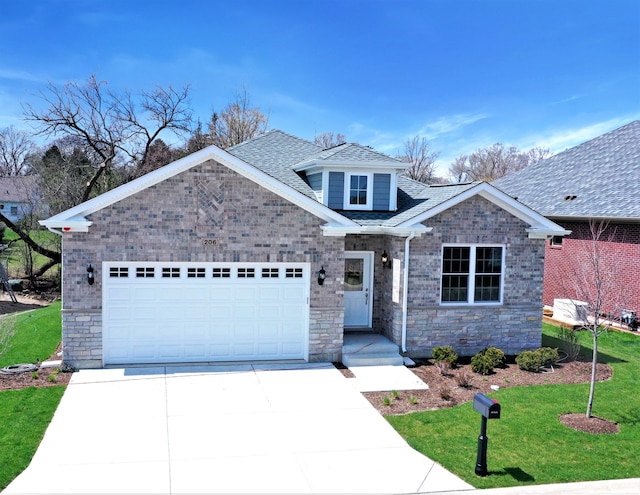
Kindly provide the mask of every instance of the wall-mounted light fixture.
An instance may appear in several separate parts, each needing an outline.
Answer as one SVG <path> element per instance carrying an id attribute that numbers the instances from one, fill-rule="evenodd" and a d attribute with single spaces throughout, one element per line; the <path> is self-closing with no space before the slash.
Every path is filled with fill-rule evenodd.
<path id="1" fill-rule="evenodd" d="M 89 264 L 86 270 L 87 272 L 87 281 L 89 285 L 93 285 L 95 280 L 94 277 L 94 269 L 91 264 Z"/>
<path id="2" fill-rule="evenodd" d="M 381 262 L 383 266 L 383 268 L 391 268 L 392 266 L 391 260 L 390 259 L 385 249 L 381 257 Z"/>
<path id="3" fill-rule="evenodd" d="M 323 266 L 322 266 L 320 270 L 317 272 L 317 276 L 318 284 L 322 286 L 326 277 L 326 273 Z"/>

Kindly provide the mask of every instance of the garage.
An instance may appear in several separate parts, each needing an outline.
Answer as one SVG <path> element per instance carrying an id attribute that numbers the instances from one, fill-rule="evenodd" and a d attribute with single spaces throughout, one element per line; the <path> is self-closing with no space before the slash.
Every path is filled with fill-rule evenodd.
<path id="1" fill-rule="evenodd" d="M 309 296 L 309 264 L 303 263 L 235 263 L 155 262 L 103 262 L 102 267 L 103 299 L 103 347 L 104 365 L 248 361 L 269 360 L 308 360 Z"/>

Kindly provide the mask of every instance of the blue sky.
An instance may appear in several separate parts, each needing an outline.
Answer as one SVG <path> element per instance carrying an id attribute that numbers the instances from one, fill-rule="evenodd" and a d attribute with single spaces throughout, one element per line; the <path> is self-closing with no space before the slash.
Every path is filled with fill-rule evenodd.
<path id="1" fill-rule="evenodd" d="M 138 1 L 128 0 L 0 0 L 0 127 L 23 127 L 21 102 L 39 107 L 38 93 L 50 81 L 58 85 L 70 80 L 84 80 L 93 73 L 112 87 L 137 92 L 158 85 L 191 86 L 191 103 L 197 117 L 206 122 L 214 109 L 221 110 L 245 86 L 254 104 L 269 115 L 270 126 L 307 139 L 326 131 L 341 132 L 349 139 L 395 156 L 407 138 L 419 134 L 430 140 L 433 149 L 442 153 L 438 162 L 442 175 L 456 156 L 499 142 L 525 149 L 540 145 L 557 153 L 640 117 L 640 3 L 636 0 L 269 0 Z"/>

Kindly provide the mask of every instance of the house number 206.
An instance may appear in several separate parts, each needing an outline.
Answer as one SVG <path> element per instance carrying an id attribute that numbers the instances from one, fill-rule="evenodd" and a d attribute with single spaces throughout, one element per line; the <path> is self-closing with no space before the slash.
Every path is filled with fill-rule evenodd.
<path id="1" fill-rule="evenodd" d="M 217 240 L 213 239 L 204 239 L 203 242 L 203 246 L 213 246 L 217 244 Z"/>

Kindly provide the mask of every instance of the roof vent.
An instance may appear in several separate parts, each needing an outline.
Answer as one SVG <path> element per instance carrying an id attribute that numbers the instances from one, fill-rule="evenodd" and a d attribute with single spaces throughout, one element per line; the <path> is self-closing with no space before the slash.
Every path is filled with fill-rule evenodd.
<path id="1" fill-rule="evenodd" d="M 566 195 L 564 198 L 565 201 L 571 201 L 576 199 L 578 197 L 575 195 Z"/>

